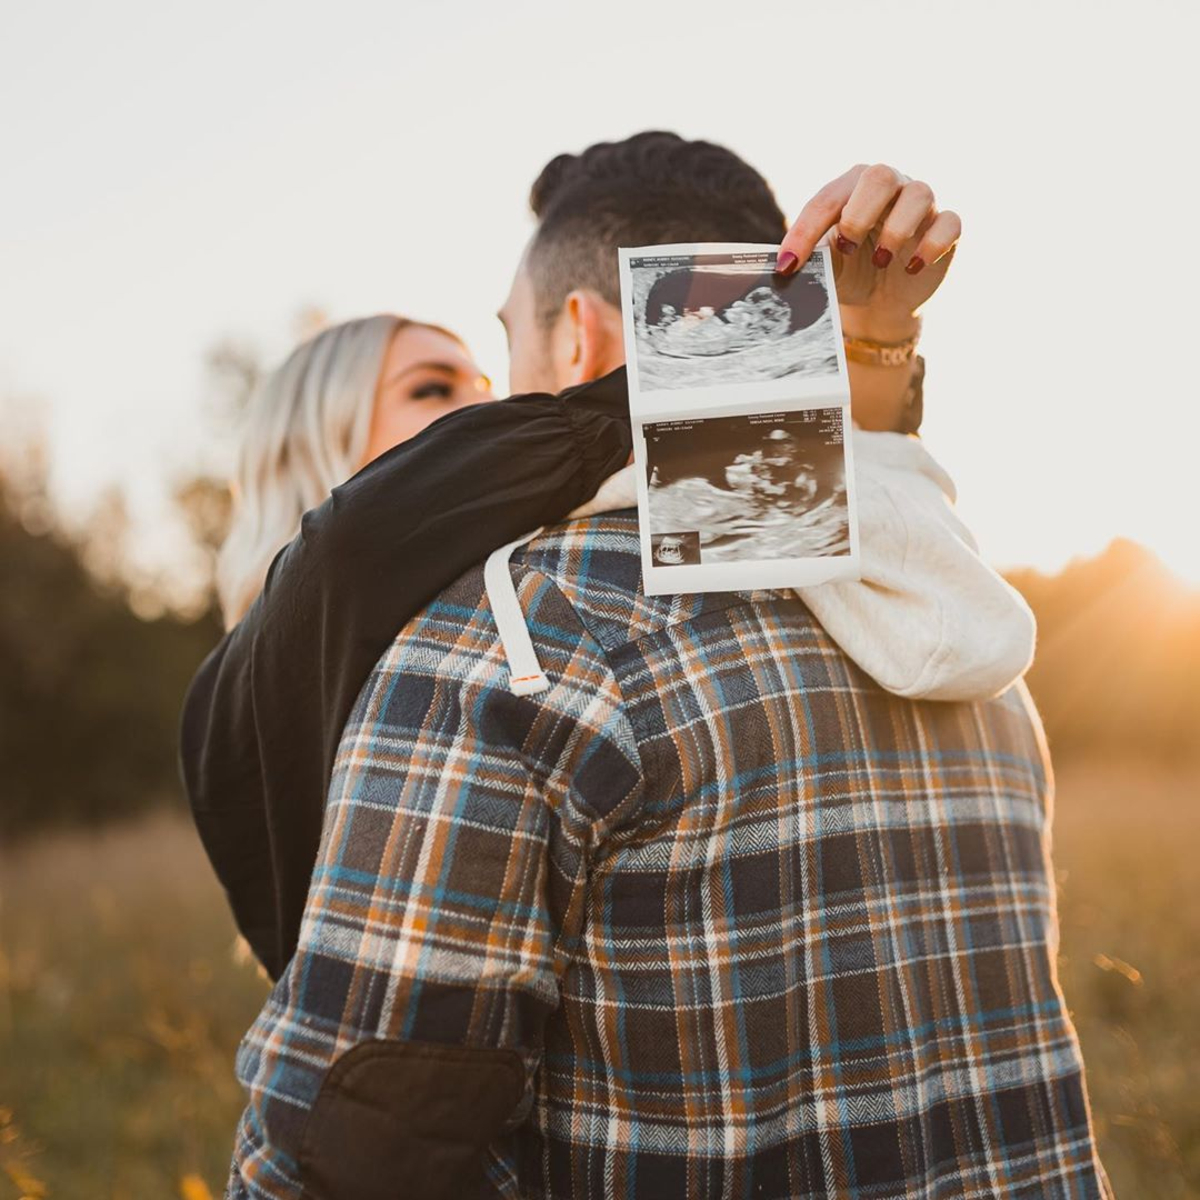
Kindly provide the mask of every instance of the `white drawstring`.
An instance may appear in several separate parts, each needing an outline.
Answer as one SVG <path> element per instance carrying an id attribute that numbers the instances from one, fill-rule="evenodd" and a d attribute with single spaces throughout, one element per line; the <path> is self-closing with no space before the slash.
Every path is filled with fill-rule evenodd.
<path id="1" fill-rule="evenodd" d="M 493 551 L 485 562 L 485 585 L 509 667 L 511 693 L 520 696 L 531 695 L 549 688 L 551 683 L 542 670 L 532 642 L 509 569 L 509 559 L 512 551 L 537 536 L 544 527 L 539 527 L 532 532 Z"/>

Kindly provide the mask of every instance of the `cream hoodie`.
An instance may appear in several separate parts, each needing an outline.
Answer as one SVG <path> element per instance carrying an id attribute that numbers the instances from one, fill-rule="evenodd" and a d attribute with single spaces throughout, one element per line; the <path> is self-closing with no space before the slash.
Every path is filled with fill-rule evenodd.
<path id="1" fill-rule="evenodd" d="M 853 430 L 857 478 L 862 578 L 793 589 L 836 643 L 862 669 L 889 692 L 913 699 L 971 701 L 994 696 L 1019 679 L 1032 661 L 1036 634 L 1034 616 L 1021 596 L 981 559 L 973 536 L 952 510 L 956 494 L 951 479 L 915 436 Z M 535 537 L 539 529 L 492 553 L 485 566 L 485 581 L 510 668 L 510 689 L 527 695 L 550 686 L 536 659 L 507 565 L 512 550 Z M 606 479 L 592 499 L 567 515 L 569 520 L 636 505 L 635 467 L 632 463 Z"/>

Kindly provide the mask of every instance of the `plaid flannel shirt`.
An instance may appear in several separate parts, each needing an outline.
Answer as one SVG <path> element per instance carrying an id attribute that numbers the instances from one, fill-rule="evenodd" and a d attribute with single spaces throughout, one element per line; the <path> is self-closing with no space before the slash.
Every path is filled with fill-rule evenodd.
<path id="1" fill-rule="evenodd" d="M 511 572 L 551 689 L 529 697 L 511 695 L 480 568 L 465 575 L 403 629 L 363 689 L 341 744 L 298 951 L 239 1050 L 237 1071 L 251 1098 L 239 1132 L 228 1196 L 283 1200 L 478 1194 L 510 1198 L 1095 1197 L 1111 1194 L 1095 1151 L 1077 1041 L 1055 977 L 1056 907 L 1047 852 L 1051 785 L 1040 725 L 1023 685 L 976 705 L 903 701 L 880 690 L 839 651 L 797 598 L 773 591 L 648 598 L 641 594 L 636 519 L 628 511 L 553 527 L 514 556 Z M 458 1139 L 482 1166 L 469 1190 L 438 1190 Z"/>

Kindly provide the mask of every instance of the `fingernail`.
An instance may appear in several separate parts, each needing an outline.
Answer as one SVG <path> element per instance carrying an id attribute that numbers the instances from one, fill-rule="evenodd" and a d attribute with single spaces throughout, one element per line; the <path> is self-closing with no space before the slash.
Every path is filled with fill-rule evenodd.
<path id="1" fill-rule="evenodd" d="M 914 255 L 910 260 L 905 268 L 907 273 L 914 275 L 920 272 L 926 264 L 922 258 Z"/>
<path id="2" fill-rule="evenodd" d="M 787 275 L 793 272 L 799 264 L 798 257 L 793 253 L 789 251 L 784 251 L 778 255 L 776 269 L 776 273 L 783 275 Z"/>
<path id="3" fill-rule="evenodd" d="M 893 254 L 890 250 L 882 246 L 878 246 L 872 256 L 872 262 L 878 268 L 882 269 L 887 267 L 892 260 Z"/>
<path id="4" fill-rule="evenodd" d="M 858 243 L 855 242 L 845 237 L 839 233 L 836 237 L 836 244 L 839 251 L 843 254 L 850 255 L 857 249 Z"/>

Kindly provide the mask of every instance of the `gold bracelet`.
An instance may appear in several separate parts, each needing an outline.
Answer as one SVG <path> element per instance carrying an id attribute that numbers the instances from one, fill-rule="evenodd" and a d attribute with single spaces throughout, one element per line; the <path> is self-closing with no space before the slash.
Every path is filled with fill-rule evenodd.
<path id="1" fill-rule="evenodd" d="M 918 330 L 914 336 L 902 342 L 880 342 L 875 340 L 844 335 L 843 339 L 848 360 L 867 365 L 892 366 L 901 366 L 909 364 L 915 356 L 921 330 L 918 317 Z"/>

